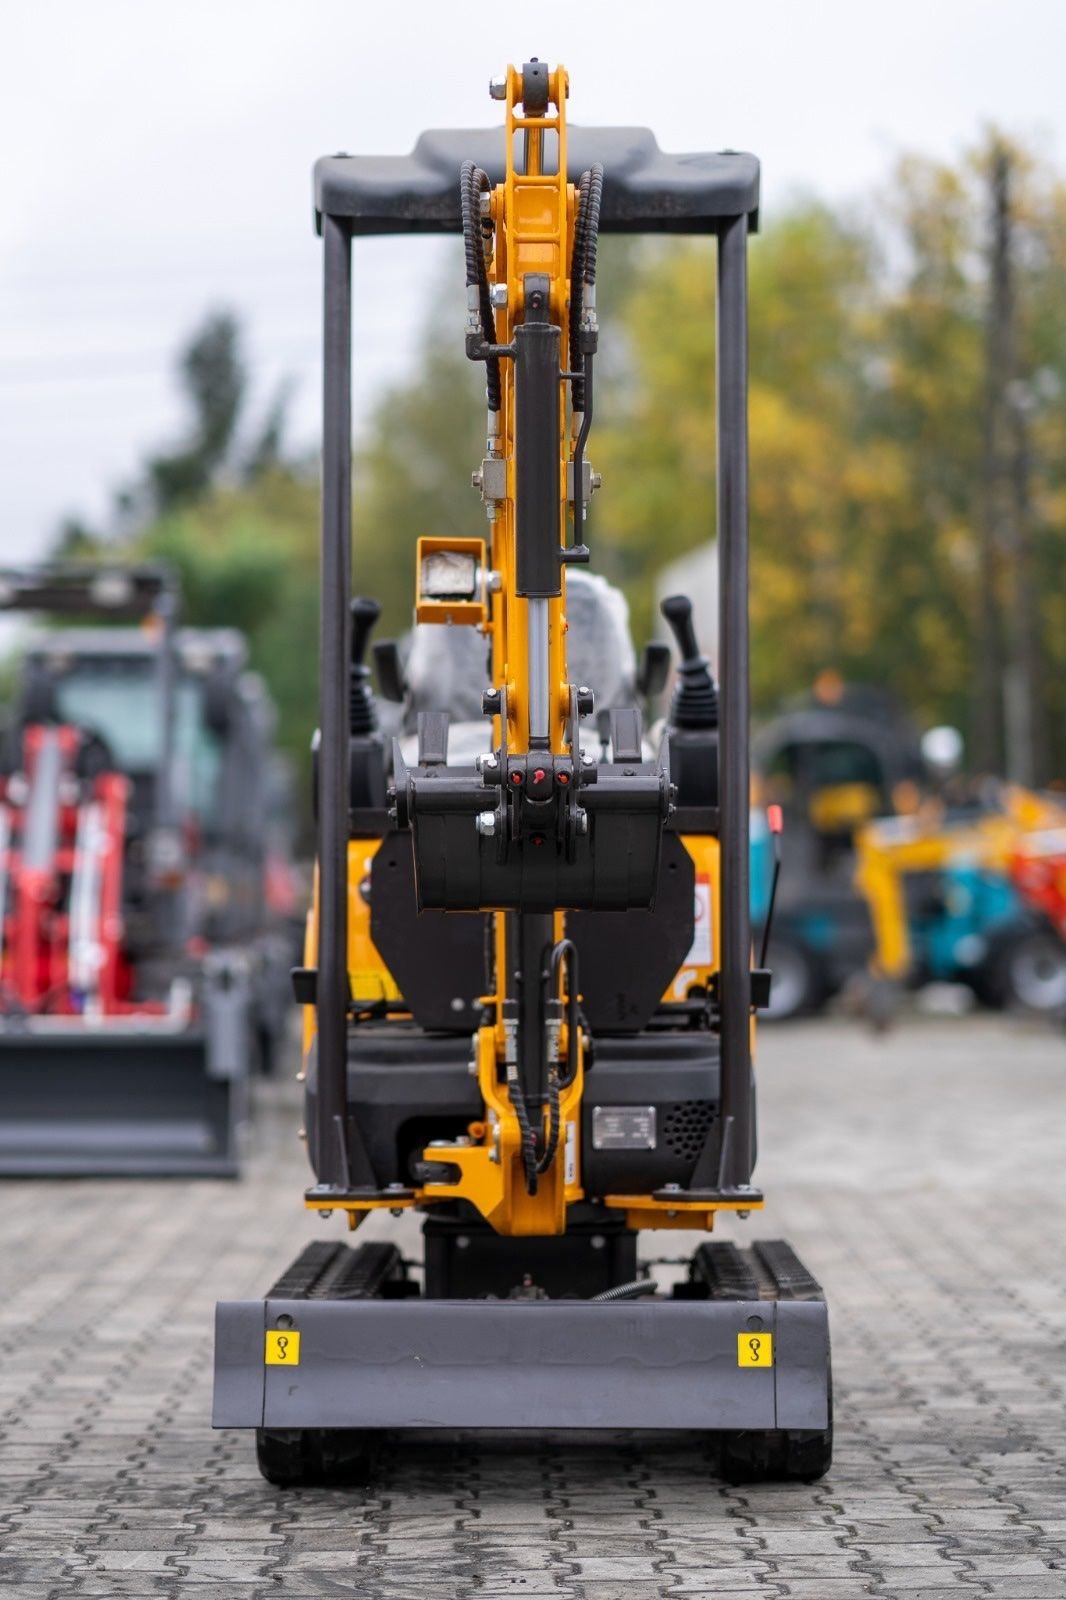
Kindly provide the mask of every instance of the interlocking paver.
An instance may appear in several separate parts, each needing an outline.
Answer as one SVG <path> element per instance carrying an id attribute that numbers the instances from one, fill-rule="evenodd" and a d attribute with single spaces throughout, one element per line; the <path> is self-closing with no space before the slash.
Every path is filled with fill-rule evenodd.
<path id="1" fill-rule="evenodd" d="M 720 1594 L 801 1600 L 1065 1599 L 1066 1589 L 1066 1409 L 1060 1353 L 1066 1324 L 1059 1242 L 1066 1232 L 1061 1166 L 1063 1038 L 1023 1022 L 983 1018 L 961 1022 L 905 1021 L 894 1035 L 876 1039 L 837 1021 L 763 1032 L 760 1054 L 762 1179 L 772 1199 L 767 1215 L 748 1224 L 747 1236 L 786 1234 L 828 1287 L 833 1324 L 838 1442 L 833 1473 L 821 1484 L 731 1488 L 718 1481 L 703 1440 L 600 1437 L 396 1441 L 384 1451 L 379 1480 L 367 1489 L 279 1492 L 258 1478 L 249 1437 L 209 1432 L 212 1301 L 260 1293 L 308 1238 L 325 1236 L 325 1225 L 303 1213 L 299 1112 L 291 1084 L 260 1085 L 258 1126 L 243 1183 L 5 1184 L 0 1337 L 0 1586 L 16 1600 L 126 1600 L 360 1596 L 360 1600 L 504 1600 L 695 1600 Z M 663 1254 L 680 1254 L 686 1236 L 673 1234 Z"/>

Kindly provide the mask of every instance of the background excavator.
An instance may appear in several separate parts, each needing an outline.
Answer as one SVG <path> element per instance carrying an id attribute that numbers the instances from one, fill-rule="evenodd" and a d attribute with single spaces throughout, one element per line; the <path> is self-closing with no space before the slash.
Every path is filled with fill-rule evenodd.
<path id="1" fill-rule="evenodd" d="M 758 162 L 742 153 L 667 155 L 643 128 L 567 128 L 568 75 L 534 59 L 492 83 L 506 115 L 497 129 L 423 134 L 410 157 L 325 157 L 315 168 L 315 201 L 325 266 L 320 732 L 316 750 L 318 882 L 296 994 L 304 1005 L 305 1130 L 314 1177 L 304 1204 L 357 1228 L 375 1211 L 422 1217 L 420 1260 L 404 1254 L 418 1235 L 400 1220 L 399 1239 L 310 1244 L 264 1297 L 217 1307 L 214 1425 L 256 1428 L 260 1469 L 278 1484 L 362 1474 L 383 1429 L 600 1427 L 702 1429 L 717 1439 L 731 1478 L 818 1477 L 830 1464 L 831 1432 L 827 1310 L 820 1288 L 784 1241 L 702 1240 L 672 1284 L 637 1258 L 641 1232 L 712 1229 L 723 1212 L 742 1220 L 756 1210 L 753 1012 L 769 996 L 769 973 L 753 964 L 749 915 L 746 248 L 758 215 Z M 595 479 L 586 454 L 595 396 L 597 239 L 601 230 L 717 237 L 717 429 L 721 688 L 697 650 L 686 598 L 665 604 L 682 656 L 667 723 L 650 739 L 637 701 L 662 670 L 661 652 L 633 670 L 632 645 L 606 622 L 610 590 L 587 576 L 586 510 Z M 488 527 L 483 536 L 425 535 L 416 549 L 416 651 L 433 649 L 427 627 L 464 636 L 446 671 L 403 672 L 394 645 L 377 650 L 378 683 L 413 712 L 413 733 L 386 740 L 364 658 L 376 605 L 351 596 L 350 251 L 358 235 L 460 231 L 465 244 L 468 356 L 485 368 L 488 443 L 475 477 Z"/>
<path id="2" fill-rule="evenodd" d="M 273 748 L 273 711 L 261 681 L 248 673 L 244 641 L 235 631 L 177 629 L 178 593 L 168 573 L 155 567 L 54 568 L 0 572 L 0 611 L 77 621 L 36 634 L 24 649 L 0 765 L 0 1175 L 235 1174 L 250 1072 L 269 1065 L 285 1025 L 291 937 L 276 889 L 288 869 L 270 859 L 284 841 L 285 777 Z"/>

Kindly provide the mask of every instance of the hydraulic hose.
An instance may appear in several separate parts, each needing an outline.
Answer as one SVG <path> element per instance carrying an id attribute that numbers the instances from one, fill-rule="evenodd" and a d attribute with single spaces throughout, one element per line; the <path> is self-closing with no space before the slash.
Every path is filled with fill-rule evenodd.
<path id="1" fill-rule="evenodd" d="M 481 216 L 481 194 L 490 190 L 488 175 L 472 161 L 465 161 L 460 169 L 460 196 L 467 288 L 476 290 L 477 307 L 484 344 L 490 346 L 495 343 L 495 322 L 489 292 L 485 244 L 492 227 Z M 486 391 L 488 410 L 498 413 L 501 403 L 499 358 L 489 354 L 486 359 Z"/>
<path id="2" fill-rule="evenodd" d="M 526 1178 L 527 1191 L 531 1196 L 537 1193 L 537 1176 L 542 1169 L 537 1160 L 535 1134 L 530 1121 L 525 1099 L 517 1073 L 509 1070 L 507 1077 L 510 1098 L 520 1130 L 522 1163 Z"/>
<path id="3" fill-rule="evenodd" d="M 565 938 L 556 943 L 552 950 L 550 966 L 550 992 L 554 993 L 558 980 L 561 963 L 566 960 L 568 985 L 567 1008 L 568 1039 L 566 1076 L 560 1086 L 565 1087 L 573 1082 L 577 1069 L 578 1032 L 580 1025 L 578 952 L 573 940 Z"/>
<path id="4" fill-rule="evenodd" d="M 560 1091 L 558 1072 L 554 1066 L 549 1069 L 548 1084 L 549 1122 L 544 1152 L 536 1167 L 536 1173 L 540 1175 L 545 1173 L 550 1169 L 558 1148 L 561 1122 Z"/>
<path id="5" fill-rule="evenodd" d="M 633 1299 L 656 1294 L 658 1290 L 658 1283 L 650 1278 L 642 1278 L 615 1286 L 590 1297 L 593 1302 L 610 1302 Z"/>
<path id="6" fill-rule="evenodd" d="M 594 163 L 579 179 L 577 207 L 571 263 L 571 286 L 569 324 L 570 371 L 580 375 L 572 380 L 572 403 L 574 412 L 584 412 L 586 399 L 584 379 L 586 353 L 582 348 L 582 324 L 586 309 L 586 286 L 594 289 L 596 278 L 599 223 L 604 175 L 602 164 Z"/>
<path id="7" fill-rule="evenodd" d="M 581 419 L 573 460 L 574 493 L 573 500 L 575 554 L 583 549 L 584 505 L 584 453 L 593 418 L 593 355 L 598 341 L 594 300 L 600 211 L 603 185 L 603 166 L 595 162 L 582 176 L 579 182 L 571 268 L 569 332 L 569 364 L 573 377 L 571 383 L 572 409 Z"/>

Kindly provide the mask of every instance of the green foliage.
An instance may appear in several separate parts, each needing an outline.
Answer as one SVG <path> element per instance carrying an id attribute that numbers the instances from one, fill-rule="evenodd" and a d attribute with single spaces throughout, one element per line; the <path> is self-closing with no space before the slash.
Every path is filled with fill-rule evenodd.
<path id="1" fill-rule="evenodd" d="M 827 667 L 892 688 L 921 719 L 970 724 L 979 604 L 977 544 L 983 474 L 988 146 L 957 169 L 913 158 L 900 164 L 878 206 L 876 226 L 814 202 L 799 203 L 752 241 L 750 368 L 753 684 L 757 709 L 768 711 Z M 120 548 L 171 560 L 181 572 L 188 621 L 241 627 L 280 707 L 283 746 L 302 758 L 316 717 L 318 485 L 284 450 L 285 393 L 279 394 L 249 447 L 239 443 L 245 385 L 237 324 L 223 317 L 205 323 L 181 360 L 182 379 L 193 421 L 179 446 L 150 460 L 127 498 L 140 531 Z M 599 311 L 604 322 L 591 457 L 605 477 L 589 521 L 597 568 L 626 587 L 638 637 L 650 631 L 656 574 L 665 563 L 707 541 L 714 533 L 714 255 L 710 243 L 604 240 Z M 382 636 L 409 626 L 418 534 L 481 534 L 486 523 L 469 479 L 484 446 L 483 374 L 463 356 L 461 279 L 454 263 L 413 376 L 381 397 L 355 451 L 354 587 L 383 601 Z M 1034 548 L 1046 669 L 1045 720 L 1055 734 L 1054 770 L 1066 769 L 1066 189 L 1055 175 L 1017 154 L 1019 367 L 1026 377 Z M 71 522 L 63 546 L 78 555 L 101 547 L 99 536 Z M 994 597 L 1002 612 L 1010 605 L 1010 572 L 1004 555 Z"/>
<path id="2" fill-rule="evenodd" d="M 889 686 L 921 719 L 972 723 L 979 607 L 977 535 L 981 514 L 985 364 L 987 182 L 990 142 L 959 170 L 912 158 L 900 163 L 883 204 L 881 225 L 862 227 L 818 204 L 799 205 L 753 240 L 750 255 L 750 379 L 753 688 L 757 708 L 766 711 L 826 666 Z M 695 242 L 646 254 L 610 330 L 625 341 L 625 391 L 596 430 L 594 457 L 606 477 L 593 528 L 629 592 L 637 625 L 649 627 L 657 568 L 713 536 L 713 249 Z M 1030 410 L 1033 529 L 1045 657 L 1045 719 L 1053 733 L 1051 770 L 1066 768 L 1066 596 L 1062 576 L 1066 541 L 1066 190 L 1056 177 L 1016 154 L 1019 359 Z M 1005 618 L 1013 602 L 1008 554 L 1001 551 L 994 605 Z"/>
<path id="3" fill-rule="evenodd" d="M 240 329 L 235 315 L 225 312 L 210 315 L 182 353 L 178 366 L 180 385 L 192 414 L 188 439 L 177 448 L 149 459 L 145 468 L 155 510 L 162 512 L 200 497 L 209 489 L 231 446 L 246 387 L 246 376 L 240 346 Z"/>
<path id="4" fill-rule="evenodd" d="M 246 488 L 214 491 L 202 499 L 148 525 L 130 553 L 171 563 L 179 575 L 183 597 L 182 620 L 198 626 L 238 628 L 248 637 L 252 665 L 264 675 L 279 711 L 279 744 L 303 767 L 316 718 L 318 661 L 318 497 L 315 482 L 291 471 L 273 470 Z"/>
<path id="5" fill-rule="evenodd" d="M 408 629 L 414 600 L 415 540 L 421 535 L 489 536 L 481 501 L 471 486 L 471 473 L 481 461 L 485 446 L 484 370 L 469 363 L 462 348 L 462 310 L 455 317 L 453 339 L 431 339 L 420 355 L 415 378 L 388 391 L 376 406 L 365 435 L 356 452 L 354 471 L 354 541 L 353 586 L 357 592 L 373 594 L 384 605 L 379 637 Z"/>

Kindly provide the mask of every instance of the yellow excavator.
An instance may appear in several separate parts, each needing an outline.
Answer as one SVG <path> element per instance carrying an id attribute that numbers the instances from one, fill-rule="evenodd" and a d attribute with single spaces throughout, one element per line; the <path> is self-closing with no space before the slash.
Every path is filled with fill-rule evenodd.
<path id="1" fill-rule="evenodd" d="M 818 1478 L 832 1453 L 828 1324 L 822 1290 L 783 1240 L 738 1244 L 708 1237 L 721 1213 L 744 1220 L 764 1203 L 754 1182 L 753 1016 L 769 996 L 770 974 L 753 963 L 749 919 L 746 250 L 758 217 L 758 162 L 742 152 L 667 155 L 644 128 L 567 128 L 568 74 L 533 59 L 491 83 L 504 123 L 492 129 L 424 133 L 408 157 L 327 156 L 315 168 L 315 207 L 325 255 L 320 727 L 316 747 L 318 873 L 304 965 L 293 976 L 304 1011 L 305 1127 L 314 1179 L 304 1204 L 355 1229 L 373 1212 L 421 1218 L 421 1259 L 410 1260 L 394 1239 L 310 1244 L 264 1297 L 217 1307 L 214 1425 L 256 1429 L 260 1470 L 277 1484 L 339 1480 L 367 1473 L 382 1433 L 415 1429 L 698 1429 L 716 1437 L 729 1478 Z M 593 418 L 598 236 L 603 232 L 715 235 L 717 242 L 717 455 L 721 684 L 698 651 L 687 598 L 664 602 L 681 654 L 668 718 L 653 737 L 639 704 L 666 663 L 647 653 L 640 673 L 619 670 L 628 644 L 600 625 L 609 587 L 588 573 L 587 508 L 596 479 L 585 451 Z M 366 234 L 452 232 L 465 241 L 467 356 L 484 371 L 488 442 L 473 479 L 482 499 L 482 536 L 425 535 L 416 549 L 416 642 L 429 640 L 472 678 L 478 710 L 462 717 L 459 696 L 414 711 L 410 737 L 385 740 L 365 658 L 377 605 L 351 595 L 351 242 Z M 640 1233 L 663 1229 L 700 1233 L 679 1281 L 666 1284 L 636 1252 Z M 396 647 L 375 647 L 380 694 L 413 705 Z"/>
<path id="2" fill-rule="evenodd" d="M 856 835 L 856 884 L 868 904 L 875 939 L 867 1007 L 875 1024 L 889 1021 L 904 987 L 933 980 L 967 982 L 985 1003 L 1057 1018 L 1066 1013 L 1066 930 L 1053 888 L 1056 858 L 1066 843 L 1066 809 L 1057 797 L 986 779 L 969 796 L 929 795 L 913 813 L 869 821 Z"/>

